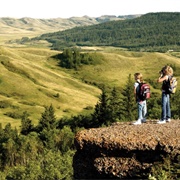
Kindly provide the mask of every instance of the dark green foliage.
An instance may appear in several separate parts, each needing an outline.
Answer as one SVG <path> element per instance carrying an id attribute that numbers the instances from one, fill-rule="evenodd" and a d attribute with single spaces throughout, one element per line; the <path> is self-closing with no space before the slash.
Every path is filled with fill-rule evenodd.
<path id="1" fill-rule="evenodd" d="M 127 83 L 126 84 L 124 89 L 123 90 L 122 94 L 123 96 L 121 106 L 121 110 L 122 116 L 121 114 L 122 120 L 129 121 L 135 120 L 137 115 L 135 114 L 137 114 L 137 110 L 136 103 L 134 95 L 134 81 L 132 79 L 131 74 L 129 74 Z"/>
<path id="2" fill-rule="evenodd" d="M 105 87 L 103 87 L 102 90 L 102 94 L 100 95 L 99 102 L 95 105 L 95 109 L 93 115 L 93 119 L 95 126 L 99 127 L 100 126 L 103 124 L 108 125 L 108 123 L 110 119 L 110 115 L 109 102 L 109 98 L 107 93 L 105 89 Z"/>
<path id="3" fill-rule="evenodd" d="M 180 179 L 180 155 L 177 155 L 177 157 L 172 157 L 166 156 L 168 157 L 163 157 L 163 161 L 162 162 L 158 162 L 153 165 L 151 169 L 151 176 L 159 180 L 169 180 Z"/>
<path id="4" fill-rule="evenodd" d="M 9 101 L 5 100 L 4 101 L 0 101 L 0 108 L 6 108 L 12 105 L 11 104 Z"/>
<path id="5" fill-rule="evenodd" d="M 151 98 L 147 100 L 148 114 L 148 118 L 151 119 L 158 119 L 160 118 L 161 110 L 161 94 L 157 93 L 155 93 L 151 92 Z"/>
<path id="6" fill-rule="evenodd" d="M 54 128 L 55 127 L 56 117 L 55 119 L 54 109 L 52 105 L 48 107 L 45 107 L 45 112 L 43 112 L 41 118 L 39 122 L 39 126 L 38 126 L 40 130 L 40 131 L 44 129 L 48 131 L 49 130 Z"/>
<path id="7" fill-rule="evenodd" d="M 177 90 L 175 94 L 172 94 L 170 98 L 171 98 L 171 113 L 173 118 L 176 119 L 180 119 L 180 101 L 179 103 L 180 99 L 180 90 Z"/>
<path id="8" fill-rule="evenodd" d="M 76 48 L 66 48 L 62 53 L 55 56 L 53 57 L 55 58 L 59 60 L 60 60 L 59 66 L 69 69 L 73 69 L 77 70 L 79 68 L 83 65 L 86 65 L 99 64 L 103 58 L 103 56 L 97 53 L 80 53 L 80 50 Z"/>
<path id="9" fill-rule="evenodd" d="M 91 115 L 85 115 L 79 114 L 81 115 L 73 116 L 70 118 L 61 118 L 58 122 L 58 123 L 57 127 L 61 129 L 65 126 L 69 126 L 72 130 L 73 132 L 77 132 L 75 131 L 80 128 L 85 128 L 87 129 L 95 126 L 95 121 L 94 123 L 93 119 Z"/>
<path id="10" fill-rule="evenodd" d="M 67 126 L 60 129 L 57 128 L 55 122 L 54 109 L 52 105 L 48 106 L 50 107 L 46 107 L 44 112 L 40 120 L 40 124 L 36 127 L 32 128 L 31 120 L 28 117 L 27 112 L 24 112 L 22 119 L 21 131 L 20 135 L 16 129 L 12 129 L 10 124 L 7 124 L 4 129 L 0 125 L 0 179 L 4 180 L 7 179 L 35 180 L 44 179 L 54 180 L 55 179 L 73 179 L 72 160 L 74 153 L 73 145 L 74 141 L 74 134 L 71 129 L 71 128 Z M 22 131 L 24 135 L 22 135 Z"/>
<path id="11" fill-rule="evenodd" d="M 22 113 L 19 112 L 19 111 L 16 111 L 12 112 L 7 112 L 3 114 L 14 119 L 18 119 L 22 117 Z"/>
<path id="12" fill-rule="evenodd" d="M 53 49 L 62 49 L 63 47 L 84 46 L 115 46 L 129 48 L 130 50 L 153 51 L 157 51 L 164 52 L 170 49 L 179 50 L 180 43 L 179 39 L 180 33 L 179 28 L 180 30 L 180 13 L 149 13 L 137 18 L 121 21 L 112 21 L 95 25 L 82 27 L 78 27 L 71 29 L 54 33 L 43 34 L 43 35 L 39 37 L 34 39 L 42 40 L 46 40 L 53 44 Z"/>
<path id="13" fill-rule="evenodd" d="M 115 122 L 121 119 L 122 115 L 121 117 L 122 113 L 121 115 L 122 111 L 121 113 L 122 98 L 120 92 L 119 90 L 118 92 L 118 89 L 114 87 L 109 98 L 109 109 L 110 113 L 109 114 L 109 118 L 111 123 Z"/>
<path id="14" fill-rule="evenodd" d="M 27 135 L 28 134 L 33 130 L 33 127 L 32 122 L 29 118 L 29 114 L 26 112 L 24 112 L 21 120 L 21 134 Z"/>

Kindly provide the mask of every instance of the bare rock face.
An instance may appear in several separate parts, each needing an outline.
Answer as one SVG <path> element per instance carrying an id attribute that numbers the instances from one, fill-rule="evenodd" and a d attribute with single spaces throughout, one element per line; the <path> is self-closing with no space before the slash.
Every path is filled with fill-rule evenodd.
<path id="1" fill-rule="evenodd" d="M 157 162 L 161 162 L 163 159 L 163 157 L 170 156 L 172 161 L 175 161 L 178 154 L 180 154 L 180 120 L 174 120 L 169 123 L 163 124 L 157 124 L 156 122 L 150 121 L 141 125 L 132 125 L 129 123 L 116 123 L 109 127 L 101 128 L 95 128 L 87 130 L 83 130 L 77 133 L 75 139 L 75 143 L 77 150 L 73 160 L 74 176 L 75 179 L 124 179 L 142 178 L 146 178 L 153 164 Z"/>

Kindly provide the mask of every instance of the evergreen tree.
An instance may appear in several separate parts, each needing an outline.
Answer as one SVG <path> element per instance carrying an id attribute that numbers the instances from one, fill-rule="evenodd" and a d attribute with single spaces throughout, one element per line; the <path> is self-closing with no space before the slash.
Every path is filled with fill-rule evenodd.
<path id="1" fill-rule="evenodd" d="M 179 90 L 177 91 L 176 92 L 176 93 L 171 95 L 171 110 L 172 118 L 177 119 L 179 119 L 180 117 L 180 102 L 179 104 L 180 96 L 180 90 Z"/>
<path id="2" fill-rule="evenodd" d="M 24 112 L 21 120 L 21 134 L 22 134 L 26 135 L 32 131 L 33 127 L 32 122 L 29 118 L 29 114 L 26 112 Z"/>
<path id="3" fill-rule="evenodd" d="M 48 108 L 46 105 L 45 110 L 42 114 L 41 118 L 39 122 L 39 126 L 40 130 L 46 129 L 49 130 L 55 128 L 56 123 L 55 125 L 56 120 L 54 112 L 54 109 L 52 105 L 51 104 Z"/>
<path id="4" fill-rule="evenodd" d="M 120 112 L 122 100 L 120 96 L 120 91 L 116 90 L 118 89 L 114 87 L 111 93 L 109 100 L 109 104 L 110 118 L 110 122 L 115 122 L 120 119 Z"/>
<path id="5" fill-rule="evenodd" d="M 124 89 L 123 90 L 122 94 L 123 96 L 121 106 L 121 119 L 127 121 L 131 121 L 136 119 L 136 115 L 135 115 L 137 110 L 135 109 L 137 109 L 134 96 L 134 89 L 133 82 L 131 76 L 131 74 L 129 74 L 127 84 L 126 84 Z"/>
<path id="6" fill-rule="evenodd" d="M 70 69 L 74 67 L 73 58 L 73 54 L 71 49 L 65 49 L 63 52 L 63 58 L 61 62 L 61 66 L 64 67 L 69 68 Z"/>
<path id="7" fill-rule="evenodd" d="M 98 127 L 104 124 L 104 125 L 108 125 L 108 122 L 110 117 L 109 112 L 110 112 L 109 110 L 108 101 L 109 101 L 107 93 L 105 89 L 105 87 L 102 88 L 102 92 L 101 94 L 98 102 L 95 106 L 95 109 L 93 114 L 94 126 L 97 127 Z"/>

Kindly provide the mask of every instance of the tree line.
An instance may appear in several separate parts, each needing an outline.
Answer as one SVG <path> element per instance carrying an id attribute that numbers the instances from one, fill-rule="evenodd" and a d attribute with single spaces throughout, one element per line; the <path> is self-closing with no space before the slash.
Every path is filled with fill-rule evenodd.
<path id="1" fill-rule="evenodd" d="M 60 53 L 52 57 L 59 60 L 59 66 L 60 66 L 67 69 L 73 69 L 78 70 L 81 66 L 86 65 L 94 65 L 99 64 L 101 63 L 103 59 L 103 55 L 102 55 L 99 53 L 84 53 L 80 52 L 80 49 L 76 48 L 65 48 L 62 53 Z"/>
<path id="2" fill-rule="evenodd" d="M 173 49 L 179 51 L 180 41 L 179 36 L 180 38 L 180 20 L 180 13 L 166 13 L 149 13 L 133 19 L 106 22 L 101 24 L 81 27 L 77 27 L 63 31 L 52 33 L 44 34 L 39 37 L 32 38 L 32 40 L 46 40 L 52 44 L 52 49 L 60 50 L 65 47 L 80 46 L 112 46 L 128 48 L 130 50 L 153 51 L 159 51 L 164 52 L 170 49 Z"/>

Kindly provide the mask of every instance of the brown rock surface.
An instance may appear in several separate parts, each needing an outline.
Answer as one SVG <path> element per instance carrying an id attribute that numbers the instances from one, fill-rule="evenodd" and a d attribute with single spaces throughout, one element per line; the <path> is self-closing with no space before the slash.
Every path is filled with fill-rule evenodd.
<path id="1" fill-rule="evenodd" d="M 143 177 L 144 174 L 149 172 L 151 166 L 156 162 L 162 161 L 162 158 L 169 155 L 173 158 L 180 154 L 180 120 L 173 120 L 169 123 L 163 124 L 158 124 L 154 121 L 149 121 L 141 125 L 131 125 L 131 123 L 116 123 L 109 127 L 99 128 L 95 128 L 87 130 L 83 130 L 77 133 L 75 137 L 75 143 L 77 151 L 74 157 L 73 168 L 74 166 L 74 177 L 78 179 L 123 178 L 134 178 L 138 176 Z"/>

